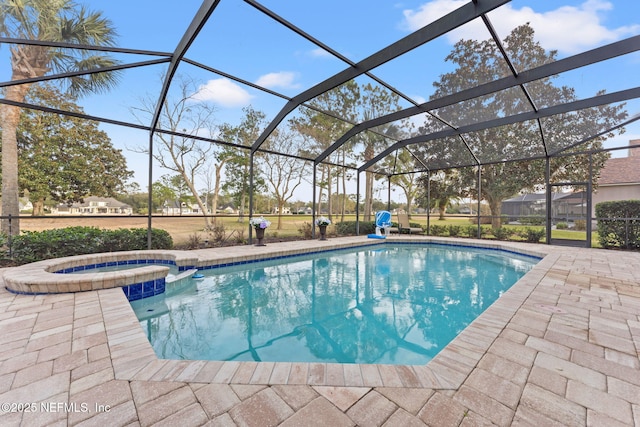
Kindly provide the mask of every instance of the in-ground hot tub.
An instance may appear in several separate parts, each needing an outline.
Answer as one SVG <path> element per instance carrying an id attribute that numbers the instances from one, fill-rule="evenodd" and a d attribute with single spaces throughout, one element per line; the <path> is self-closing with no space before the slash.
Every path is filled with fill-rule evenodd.
<path id="1" fill-rule="evenodd" d="M 122 287 L 129 300 L 134 300 L 163 293 L 165 289 L 165 282 L 170 270 L 169 265 L 175 265 L 179 271 L 189 271 L 194 269 L 198 259 L 161 251 L 130 251 L 82 255 L 41 261 L 8 269 L 2 274 L 7 289 L 12 292 L 23 294 L 44 294 L 76 292 Z M 127 268 L 111 271 L 96 271 L 102 267 L 118 266 L 126 264 Z"/>

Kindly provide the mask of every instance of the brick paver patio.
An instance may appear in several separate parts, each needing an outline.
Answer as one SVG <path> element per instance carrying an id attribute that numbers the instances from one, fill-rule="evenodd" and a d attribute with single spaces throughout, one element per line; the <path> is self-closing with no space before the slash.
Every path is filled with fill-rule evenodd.
<path id="1" fill-rule="evenodd" d="M 0 287 L 0 426 L 102 425 L 263 426 L 474 426 L 478 425 L 587 426 L 640 426 L 640 253 L 505 243 L 501 246 L 545 255 L 544 259 L 426 366 L 345 365 L 329 364 L 175 361 L 157 359 L 121 289 L 50 295 L 15 295 Z M 263 247 L 241 247 L 193 251 L 200 256 L 237 258 L 251 252 L 319 248 L 363 239 L 359 237 L 274 244 Z"/>

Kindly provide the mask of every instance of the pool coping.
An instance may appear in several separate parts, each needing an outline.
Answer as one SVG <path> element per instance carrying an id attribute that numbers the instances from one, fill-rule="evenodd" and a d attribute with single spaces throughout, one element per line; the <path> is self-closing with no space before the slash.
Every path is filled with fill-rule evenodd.
<path id="1" fill-rule="evenodd" d="M 157 357 L 125 295 L 116 289 L 100 291 L 100 299 L 103 306 L 104 323 L 112 356 L 112 361 L 116 379 L 132 381 L 177 381 L 193 383 L 241 384 L 254 385 L 299 385 L 365 387 L 401 387 L 424 388 L 442 390 L 459 388 L 486 351 L 497 338 L 502 329 L 499 324 L 505 325 L 526 299 L 556 259 L 541 245 L 514 245 L 509 243 L 425 237 L 410 237 L 389 237 L 388 242 L 425 242 L 503 250 L 541 258 L 539 262 L 429 362 L 425 365 L 402 365 L 318 363 L 178 360 L 161 359 Z M 380 244 L 384 242 L 330 240 L 319 245 L 306 245 L 306 253 Z M 260 259 L 259 252 L 248 246 L 244 257 L 225 257 L 218 252 L 213 258 L 205 249 L 197 254 L 199 264 Z M 273 249 L 268 252 L 260 251 L 264 256 L 275 257 L 300 254 L 291 244 L 285 249 Z M 460 341 L 472 342 L 478 351 L 470 352 L 463 345 L 459 345 Z"/>

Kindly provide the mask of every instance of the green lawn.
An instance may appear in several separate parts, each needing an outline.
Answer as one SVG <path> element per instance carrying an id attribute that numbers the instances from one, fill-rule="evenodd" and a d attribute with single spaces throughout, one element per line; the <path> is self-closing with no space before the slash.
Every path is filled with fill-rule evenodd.
<path id="1" fill-rule="evenodd" d="M 586 241 L 586 231 L 560 230 L 553 229 L 552 232 L 552 238 L 555 239 L 579 240 Z M 430 217 L 430 225 L 448 226 L 449 225 L 457 225 L 465 227 L 472 224 L 468 218 L 456 217 L 446 217 L 444 220 L 440 220 L 436 217 Z M 503 227 L 508 228 L 521 230 L 527 228 L 544 230 L 544 226 L 538 226 L 516 225 L 508 224 Z M 414 215 L 412 218 L 412 222 L 418 222 L 424 225 L 426 224 L 426 216 L 418 216 Z M 592 231 L 592 247 L 600 247 L 598 240 L 598 235 L 596 231 Z M 493 238 L 493 236 L 489 233 L 484 237 Z M 482 225 L 489 230 L 490 225 Z M 543 243 L 545 240 L 543 237 Z"/>

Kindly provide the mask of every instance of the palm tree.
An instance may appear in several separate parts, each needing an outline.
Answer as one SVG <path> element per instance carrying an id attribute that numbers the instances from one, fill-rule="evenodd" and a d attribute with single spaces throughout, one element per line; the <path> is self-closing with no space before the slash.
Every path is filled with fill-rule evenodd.
<path id="1" fill-rule="evenodd" d="M 5 37 L 59 43 L 70 43 L 82 45 L 113 46 L 116 33 L 110 21 L 102 17 L 101 12 L 92 12 L 71 0 L 0 0 L 0 35 Z M 117 75 L 112 72 L 94 73 L 96 69 L 116 65 L 116 61 L 107 55 L 86 49 L 75 49 L 45 46 L 36 44 L 14 44 L 10 49 L 11 55 L 12 81 L 41 77 L 51 72 L 62 73 L 77 71 L 89 73 L 58 80 L 77 95 L 106 90 L 116 83 Z M 0 103 L 0 126 L 2 130 L 2 216 L 13 216 L 10 230 L 8 220 L 2 219 L 2 232 L 14 234 L 19 234 L 18 174 L 17 129 L 20 118 L 20 108 Z M 22 103 L 32 83 L 7 86 L 4 92 L 4 99 Z"/>

